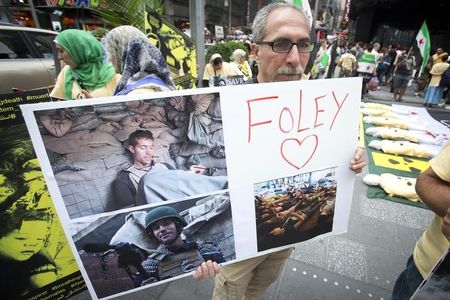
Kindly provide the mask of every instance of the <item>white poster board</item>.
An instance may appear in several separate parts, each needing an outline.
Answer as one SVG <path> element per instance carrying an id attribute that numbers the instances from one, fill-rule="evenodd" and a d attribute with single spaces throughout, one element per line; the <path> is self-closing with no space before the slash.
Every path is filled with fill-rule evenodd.
<path id="1" fill-rule="evenodd" d="M 232 86 L 61 102 L 44 103 L 21 106 L 38 157 L 52 196 L 73 250 L 79 253 L 77 259 L 92 296 L 96 298 L 108 298 L 188 275 L 191 269 L 165 280 L 162 274 L 160 280 L 139 288 L 124 276 L 118 275 L 123 269 L 114 270 L 109 257 L 114 255 L 120 242 L 129 242 L 145 252 L 132 252 L 146 256 L 158 246 L 145 231 L 145 214 L 160 205 L 172 206 L 182 215 L 188 224 L 184 229 L 188 239 L 200 242 L 209 240 L 220 248 L 226 264 L 279 249 L 324 234 L 338 234 L 346 231 L 350 211 L 354 178 L 349 166 L 357 145 L 361 78 L 321 80 Z M 124 159 L 130 164 L 126 149 L 128 134 L 137 129 L 152 131 L 154 138 L 154 167 L 141 179 L 136 196 L 136 204 L 131 207 L 107 207 L 116 195 L 110 191 Z M 107 276 L 93 266 L 99 261 L 110 270 Z M 164 164 L 170 164 L 174 170 L 165 169 Z"/>

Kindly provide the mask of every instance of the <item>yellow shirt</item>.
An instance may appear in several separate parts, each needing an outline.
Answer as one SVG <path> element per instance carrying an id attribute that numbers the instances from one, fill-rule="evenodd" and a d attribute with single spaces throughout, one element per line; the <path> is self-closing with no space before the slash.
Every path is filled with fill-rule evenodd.
<path id="1" fill-rule="evenodd" d="M 341 56 L 340 61 L 341 68 L 345 70 L 353 70 L 353 68 L 356 62 L 357 61 L 355 56 L 353 54 L 349 53 L 346 53 Z"/>
<path id="2" fill-rule="evenodd" d="M 89 92 L 93 97 L 98 97 L 113 96 L 115 88 L 120 80 L 121 76 L 120 74 L 116 74 L 112 78 L 106 85 Z M 66 74 L 70 67 L 66 65 L 61 71 L 58 76 L 54 87 L 49 96 L 58 97 L 56 98 L 66 99 L 64 84 L 65 73 Z M 80 99 L 85 98 L 81 91 L 81 87 L 74 81 L 72 84 L 72 95 L 74 99 Z"/>
<path id="3" fill-rule="evenodd" d="M 448 63 L 444 62 L 439 62 L 435 64 L 434 64 L 431 70 L 430 69 L 430 73 L 432 76 L 429 85 L 434 87 L 439 86 L 439 83 L 441 79 L 441 75 L 448 69 L 450 65 Z"/>
<path id="4" fill-rule="evenodd" d="M 436 215 L 433 218 L 431 223 L 416 244 L 413 254 L 414 261 L 417 268 L 423 277 L 426 278 L 434 266 L 447 249 L 450 247 L 450 243 L 442 233 L 442 218 Z M 434 172 L 444 181 L 450 182 L 450 143 L 447 143 L 438 155 L 432 159 L 429 163 Z"/>
<path id="5" fill-rule="evenodd" d="M 228 77 L 226 76 L 231 76 L 242 75 L 242 74 L 237 67 L 230 64 L 231 63 L 223 62 L 222 64 L 222 68 L 218 70 L 214 70 L 213 64 L 209 63 L 205 66 L 205 68 L 203 76 L 203 80 L 208 80 L 213 77 L 217 76 Z"/>

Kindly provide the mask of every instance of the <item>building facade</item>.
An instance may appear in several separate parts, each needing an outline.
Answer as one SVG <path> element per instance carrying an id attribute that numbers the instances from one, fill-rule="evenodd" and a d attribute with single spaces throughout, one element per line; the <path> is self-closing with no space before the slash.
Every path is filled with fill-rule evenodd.
<path id="1" fill-rule="evenodd" d="M 107 23 L 95 14 L 93 10 L 101 10 L 108 11 L 108 0 L 0 0 L 0 21 L 18 24 L 29 27 L 37 27 L 59 31 L 70 28 L 74 28 L 86 30 L 91 30 L 101 27 L 110 27 Z M 223 26 L 227 34 L 231 24 L 231 29 L 240 28 L 247 26 L 249 21 L 249 13 L 250 3 L 259 1 L 239 0 L 227 0 L 221 1 L 209 0 L 205 0 L 205 24 L 207 28 L 213 31 L 215 25 Z M 170 0 L 164 2 L 164 17 L 170 22 L 182 30 L 189 28 L 189 0 Z"/>

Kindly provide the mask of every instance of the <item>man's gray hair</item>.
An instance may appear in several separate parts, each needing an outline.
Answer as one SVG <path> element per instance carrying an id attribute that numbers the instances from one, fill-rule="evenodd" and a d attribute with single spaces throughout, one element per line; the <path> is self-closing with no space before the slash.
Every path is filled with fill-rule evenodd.
<path id="1" fill-rule="evenodd" d="M 277 9 L 286 7 L 291 8 L 300 12 L 307 22 L 308 26 L 308 32 L 309 30 L 309 26 L 308 19 L 305 13 L 298 7 L 290 4 L 284 3 L 272 3 L 266 6 L 259 10 L 254 19 L 252 27 L 253 41 L 254 43 L 258 43 L 262 42 L 266 34 L 266 27 L 268 19 L 269 14 L 273 11 Z"/>

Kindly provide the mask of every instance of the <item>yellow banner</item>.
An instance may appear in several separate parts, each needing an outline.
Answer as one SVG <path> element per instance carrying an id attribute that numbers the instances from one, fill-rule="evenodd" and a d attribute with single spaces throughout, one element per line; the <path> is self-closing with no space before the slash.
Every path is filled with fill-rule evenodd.
<path id="1" fill-rule="evenodd" d="M 197 75 L 196 59 L 195 46 L 188 36 L 153 11 L 149 10 L 145 14 L 145 30 L 146 34 L 152 43 L 160 50 L 168 65 L 175 83 L 177 89 L 187 89 L 194 88 Z"/>
<path id="2" fill-rule="evenodd" d="M 394 155 L 390 154 L 386 154 L 378 152 L 372 152 L 372 157 L 375 165 L 379 167 L 383 167 L 398 170 L 409 172 L 413 172 L 415 173 L 422 172 L 429 167 L 429 162 L 421 160 L 408 157 Z"/>

